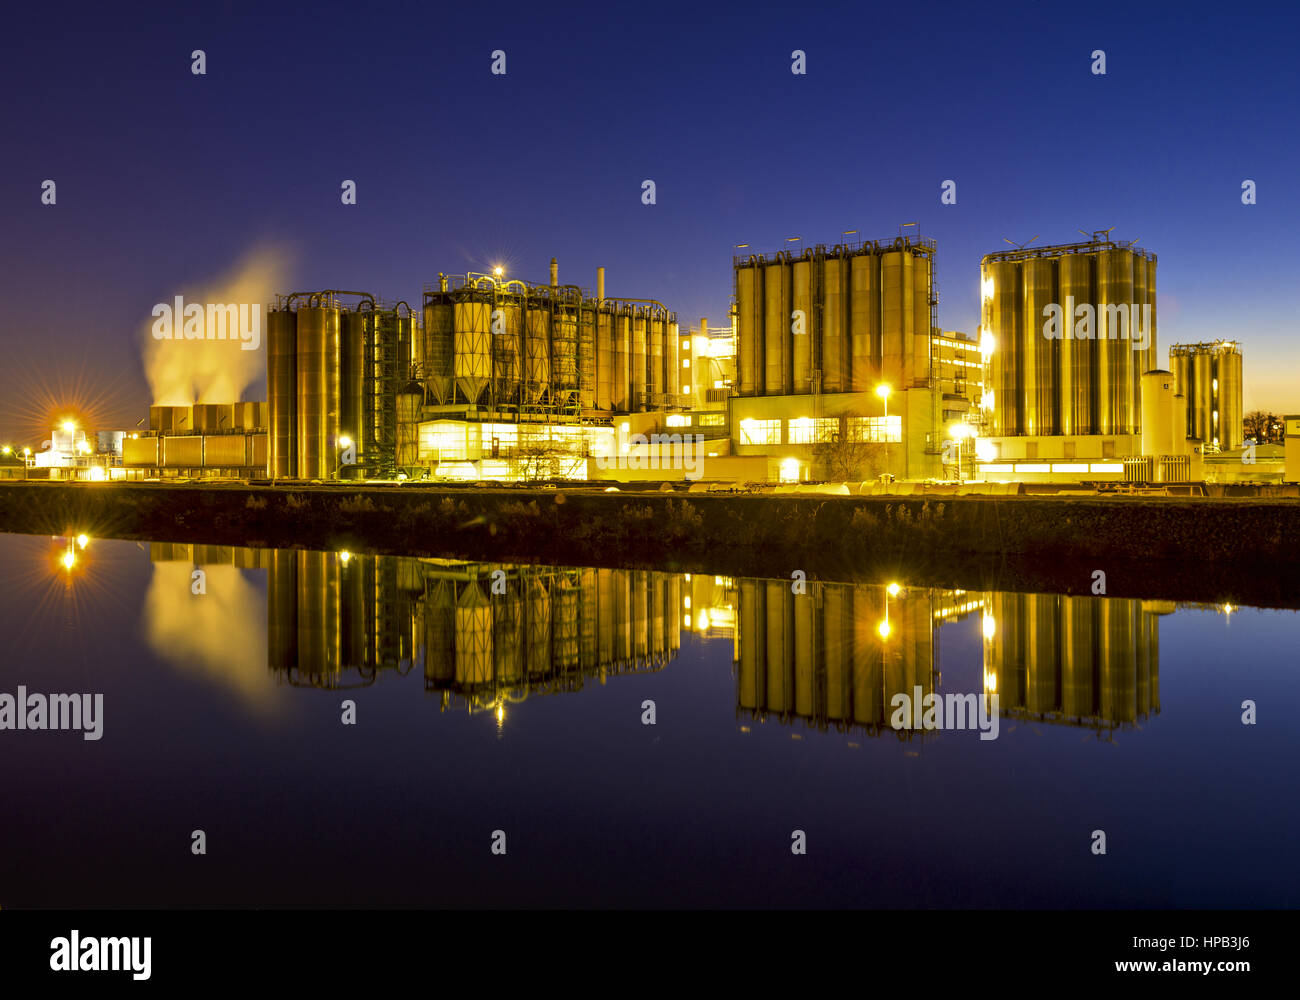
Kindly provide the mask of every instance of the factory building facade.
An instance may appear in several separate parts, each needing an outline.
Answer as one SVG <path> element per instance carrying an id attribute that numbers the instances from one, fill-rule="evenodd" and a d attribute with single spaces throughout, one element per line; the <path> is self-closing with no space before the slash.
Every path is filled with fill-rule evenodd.
<path id="1" fill-rule="evenodd" d="M 887 472 L 898 478 L 923 478 L 939 474 L 939 396 L 931 354 L 931 337 L 937 329 L 933 270 L 935 242 L 919 236 L 900 236 L 893 240 L 815 246 L 800 253 L 738 256 L 734 260 L 737 391 L 731 400 L 731 436 L 739 454 L 781 453 L 800 465 L 800 478 L 841 478 L 834 466 L 857 465 L 861 479 Z"/>

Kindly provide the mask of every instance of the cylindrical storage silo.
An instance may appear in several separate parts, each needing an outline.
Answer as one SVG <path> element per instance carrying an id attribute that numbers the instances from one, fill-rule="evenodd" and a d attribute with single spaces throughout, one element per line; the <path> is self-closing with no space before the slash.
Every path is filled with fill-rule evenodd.
<path id="1" fill-rule="evenodd" d="M 463 402 L 474 404 L 480 401 L 489 383 L 491 374 L 491 327 L 492 301 L 483 297 L 484 293 L 468 289 L 463 299 L 454 304 L 453 371 L 457 393 Z"/>
<path id="2" fill-rule="evenodd" d="M 332 477 L 337 467 L 339 397 L 339 359 L 340 313 L 337 307 L 309 307 L 299 307 L 297 314 L 297 378 L 298 398 L 297 473 L 299 478 L 324 480 Z"/>
<path id="3" fill-rule="evenodd" d="M 298 614 L 296 642 L 298 655 L 298 669 L 317 686 L 329 686 L 339 672 L 341 649 L 337 553 L 301 550 L 298 554 Z"/>
<path id="4" fill-rule="evenodd" d="M 665 357 L 666 380 L 665 391 L 668 395 L 668 403 L 672 406 L 678 406 L 682 404 L 680 397 L 681 385 L 693 385 L 695 372 L 681 367 L 682 358 L 680 328 L 673 313 L 668 315 L 665 336 Z"/>
<path id="5" fill-rule="evenodd" d="M 784 254 L 779 254 L 777 261 L 766 266 L 764 278 L 765 296 L 764 336 L 764 393 L 769 395 L 789 394 L 792 380 L 791 356 L 792 352 L 791 303 L 792 268 Z"/>
<path id="6" fill-rule="evenodd" d="M 648 320 L 649 342 L 649 372 L 647 380 L 647 390 L 652 408 L 659 407 L 661 395 L 666 391 L 665 350 L 666 321 L 664 313 L 656 309 L 652 311 Z"/>
<path id="7" fill-rule="evenodd" d="M 1243 386 L 1242 355 L 1235 346 L 1224 357 L 1226 364 L 1220 368 L 1226 371 L 1226 378 L 1220 381 L 1220 391 L 1228 416 L 1224 422 L 1227 443 L 1224 447 L 1235 448 L 1240 447 L 1244 440 L 1243 419 Z"/>
<path id="8" fill-rule="evenodd" d="M 355 466 L 361 464 L 366 436 L 365 389 L 367 379 L 366 346 L 369 333 L 368 327 L 373 325 L 375 317 L 372 310 L 343 311 L 340 316 L 340 393 L 338 434 L 352 440 L 356 455 Z M 341 476 L 347 478 L 353 470 L 341 470 Z"/>
<path id="9" fill-rule="evenodd" d="M 899 249 L 882 254 L 880 266 L 881 294 L 881 354 L 879 381 L 889 385 L 896 391 L 905 387 L 904 356 L 912 333 L 913 313 L 913 299 L 911 255 Z"/>
<path id="10" fill-rule="evenodd" d="M 537 403 L 551 391 L 551 346 L 550 342 L 551 322 L 549 306 L 543 299 L 530 300 L 526 308 L 525 326 L 525 345 L 524 355 L 525 370 L 523 388 L 526 402 Z"/>
<path id="11" fill-rule="evenodd" d="M 1101 598 L 1101 637 L 1106 654 L 1101 663 L 1101 695 L 1100 714 L 1104 719 L 1114 722 L 1135 722 L 1135 694 L 1137 647 L 1137 616 L 1140 602 L 1129 599 Z"/>
<path id="12" fill-rule="evenodd" d="M 268 430 L 269 472 L 272 477 L 294 477 L 296 473 L 296 460 L 295 447 L 297 411 L 296 346 L 296 315 L 285 309 L 269 311 L 267 319 L 267 380 L 270 423 Z"/>
<path id="13" fill-rule="evenodd" d="M 1142 375 L 1149 370 L 1148 365 L 1150 334 L 1147 318 L 1147 263 L 1146 258 L 1129 250 L 1128 255 L 1131 259 L 1133 278 L 1132 307 L 1130 311 L 1130 361 L 1134 398 L 1132 414 L 1133 433 L 1141 433 L 1142 408 L 1141 401 Z"/>
<path id="14" fill-rule="evenodd" d="M 753 262 L 739 268 L 737 272 L 737 307 L 736 311 L 739 395 L 748 396 L 761 394 L 762 370 L 764 356 L 762 338 L 764 309 L 763 270 Z"/>
<path id="15" fill-rule="evenodd" d="M 631 409 L 639 412 L 647 409 L 648 334 L 647 327 L 647 311 L 642 307 L 634 307 L 631 322 L 632 335 L 629 356 L 631 372 L 630 381 L 631 385 L 632 405 Z"/>
<path id="16" fill-rule="evenodd" d="M 1187 420 L 1188 416 L 1187 399 L 1181 395 L 1175 395 L 1172 402 L 1171 427 L 1171 454 L 1178 455 L 1184 455 L 1188 453 L 1187 441 L 1188 435 Z"/>
<path id="17" fill-rule="evenodd" d="M 608 307 L 602 306 L 597 313 L 596 342 L 595 352 L 596 362 L 596 374 L 595 407 L 603 411 L 608 411 L 612 409 L 614 356 L 613 335 L 613 315 Z"/>
<path id="18" fill-rule="evenodd" d="M 397 437 L 396 444 L 396 464 L 402 468 L 409 468 L 418 465 L 418 426 L 423 399 L 418 393 L 399 393 L 396 398 Z"/>
<path id="19" fill-rule="evenodd" d="M 1211 356 L 1207 351 L 1199 350 L 1191 355 L 1193 394 L 1192 412 L 1194 420 L 1191 437 L 1197 438 L 1209 446 L 1216 435 L 1213 425 L 1213 381 Z"/>
<path id="20" fill-rule="evenodd" d="M 297 586 L 298 554 L 295 550 L 275 549 L 270 552 L 267 579 L 267 632 L 268 666 L 271 670 L 287 673 L 297 666 Z"/>
<path id="21" fill-rule="evenodd" d="M 1150 331 L 1147 356 L 1146 370 L 1152 370 L 1163 367 L 1158 351 L 1158 336 L 1156 279 L 1157 259 L 1152 254 L 1146 261 L 1146 301 L 1149 306 L 1149 317 Z"/>
<path id="22" fill-rule="evenodd" d="M 552 402 L 570 404 L 575 401 L 575 394 L 578 387 L 577 354 L 577 316 L 575 307 L 566 303 L 556 305 L 551 312 L 551 341 L 552 345 L 551 366 Z"/>
<path id="23" fill-rule="evenodd" d="M 906 343 L 906 354 L 904 370 L 905 385 L 920 385 L 928 383 L 932 328 L 931 330 L 932 258 L 926 254 L 917 254 L 912 257 L 913 305 L 912 337 Z"/>
<path id="24" fill-rule="evenodd" d="M 806 394 L 811 392 L 813 326 L 812 289 L 812 276 L 813 262 L 810 255 L 793 263 L 792 268 L 792 380 L 791 391 L 795 394 Z"/>
<path id="25" fill-rule="evenodd" d="M 512 296 L 498 300 L 497 308 L 501 311 L 499 333 L 495 332 L 492 337 L 493 361 L 493 386 L 494 400 L 497 405 L 518 403 L 524 368 L 522 353 L 524 329 L 524 312 L 522 299 Z"/>
<path id="26" fill-rule="evenodd" d="M 1023 425 L 1023 399 L 1021 389 L 1024 369 L 1021 330 L 1022 297 L 1020 265 L 1014 260 L 997 260 L 985 265 L 982 283 L 985 288 L 992 284 L 991 299 L 986 307 L 987 321 L 994 339 L 991 368 L 994 397 L 992 436 L 1012 436 L 1021 434 Z"/>
<path id="27" fill-rule="evenodd" d="M 612 334 L 612 362 L 611 405 L 616 412 L 629 412 L 632 408 L 630 382 L 631 314 L 630 307 L 624 306 L 612 312 L 610 318 Z"/>
<path id="28" fill-rule="evenodd" d="M 493 680 L 493 647 L 492 606 L 481 588 L 475 581 L 464 584 L 456 603 L 455 618 L 455 679 L 458 684 L 470 688 L 488 684 Z"/>
<path id="29" fill-rule="evenodd" d="M 1024 415 L 1023 433 L 1027 435 L 1048 436 L 1056 434 L 1057 373 L 1059 369 L 1061 340 L 1048 338 L 1045 333 L 1048 307 L 1059 304 L 1056 291 L 1056 260 L 1045 257 L 1032 257 L 1023 261 L 1024 304 L 1022 314 L 1022 331 Z M 1063 333 L 1058 326 L 1057 335 Z"/>
<path id="30" fill-rule="evenodd" d="M 455 354 L 454 332 L 455 328 L 454 306 L 450 301 L 441 298 L 424 305 L 424 317 L 423 346 L 417 353 L 416 360 L 429 391 L 439 404 L 450 405 L 454 397 L 453 359 Z"/>
<path id="31" fill-rule="evenodd" d="M 827 392 L 838 392 L 845 391 L 846 332 L 848 324 L 847 258 L 838 254 L 824 260 L 824 299 L 822 315 L 822 344 L 821 349 L 822 389 Z"/>
<path id="32" fill-rule="evenodd" d="M 849 308 L 849 370 L 850 392 L 871 392 L 881 380 L 880 358 L 881 346 L 881 257 L 868 249 L 853 255 L 849 260 L 850 299 Z"/>
<path id="33" fill-rule="evenodd" d="M 1145 373 L 1141 377 L 1141 427 L 1142 455 L 1158 457 L 1173 454 L 1172 438 L 1174 399 L 1174 375 L 1163 369 Z"/>
<path id="34" fill-rule="evenodd" d="M 1132 346 L 1130 322 L 1133 293 L 1132 252 L 1116 249 L 1099 252 L 1097 261 L 1098 363 L 1099 385 L 1099 432 L 1108 435 L 1124 435 L 1132 433 L 1135 420 L 1132 410 L 1135 393 L 1133 382 Z"/>
<path id="35" fill-rule="evenodd" d="M 596 310 L 594 305 L 589 302 L 581 306 L 578 311 L 577 342 L 577 368 L 578 402 L 583 409 L 589 410 L 595 407 L 596 371 Z"/>
<path id="36" fill-rule="evenodd" d="M 1078 307 L 1093 304 L 1092 269 L 1093 257 L 1083 254 L 1066 254 L 1060 258 L 1058 275 L 1060 302 L 1071 338 L 1062 342 L 1060 350 L 1059 391 L 1059 433 L 1063 435 L 1088 435 L 1094 433 L 1093 414 L 1095 408 L 1093 358 L 1096 316 L 1076 318 L 1074 312 Z M 1087 333 L 1088 337 L 1073 338 L 1076 322 L 1080 333 Z"/>

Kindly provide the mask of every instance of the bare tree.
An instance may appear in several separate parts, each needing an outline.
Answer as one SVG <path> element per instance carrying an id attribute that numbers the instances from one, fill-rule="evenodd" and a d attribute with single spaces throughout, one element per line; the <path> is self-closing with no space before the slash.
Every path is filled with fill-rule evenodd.
<path id="1" fill-rule="evenodd" d="M 1267 435 L 1267 415 L 1261 411 L 1257 410 L 1245 414 L 1243 418 L 1243 433 L 1245 438 L 1252 439 L 1257 443 L 1265 443 Z"/>
<path id="2" fill-rule="evenodd" d="M 832 434 L 830 439 L 816 444 L 813 450 L 814 459 L 819 463 L 826 480 L 836 482 L 858 481 L 874 478 L 886 469 L 886 444 L 861 440 L 843 428 Z"/>

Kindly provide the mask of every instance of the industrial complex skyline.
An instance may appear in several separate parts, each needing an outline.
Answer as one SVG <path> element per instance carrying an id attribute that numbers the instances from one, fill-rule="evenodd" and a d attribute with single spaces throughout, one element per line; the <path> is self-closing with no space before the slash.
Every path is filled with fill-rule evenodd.
<path id="1" fill-rule="evenodd" d="M 683 319 L 728 325 L 737 244 L 763 251 L 835 244 L 846 230 L 877 239 L 908 223 L 934 242 L 939 327 L 975 335 L 981 320 L 979 259 L 1012 243 L 1060 244 L 1105 227 L 1160 253 L 1160 364 L 1170 344 L 1234 340 L 1244 345 L 1244 410 L 1300 411 L 1300 357 L 1285 289 L 1300 260 L 1290 222 L 1299 206 L 1288 181 L 1300 141 L 1290 127 L 1296 79 L 1285 32 L 1224 12 L 1176 22 L 1159 9 L 1095 8 L 1084 17 L 1017 4 L 992 10 L 884 15 L 845 4 L 815 19 L 776 10 L 756 20 L 659 7 L 622 11 L 576 7 L 565 17 L 567 58 L 556 61 L 549 38 L 556 14 L 504 7 L 488 23 L 470 12 L 370 9 L 345 61 L 331 55 L 351 18 L 344 8 L 308 19 L 222 18 L 166 11 L 119 26 L 110 13 L 17 13 L 13 33 L 29 40 L 0 70 L 11 94 L 42 80 L 42 100 L 9 104 L 9 134 L 23 136 L 0 165 L 6 231 L 7 361 L 0 371 L 0 435 L 15 439 L 48 424 L 29 379 L 101 397 L 104 422 L 131 427 L 153 397 L 141 364 L 152 306 L 192 288 L 214 285 L 257 253 L 275 255 L 274 291 L 360 286 L 392 300 L 415 297 L 439 273 L 504 267 L 510 276 L 543 282 L 547 260 L 558 257 L 562 281 L 592 287 L 596 266 L 607 267 L 610 295 L 658 298 Z M 242 398 L 266 399 L 262 363 Z M 345 180 L 356 182 L 356 204 L 340 201 Z M 206 73 L 192 74 L 191 52 L 202 49 Z M 55 204 L 43 204 L 43 181 L 56 182 Z M 1106 74 L 1092 72 L 1096 49 L 1106 52 Z M 1254 181 L 1256 204 L 1243 204 L 1242 184 Z M 940 201 L 947 180 L 955 181 L 955 204 Z M 645 204 L 644 181 L 654 180 L 654 204 Z"/>

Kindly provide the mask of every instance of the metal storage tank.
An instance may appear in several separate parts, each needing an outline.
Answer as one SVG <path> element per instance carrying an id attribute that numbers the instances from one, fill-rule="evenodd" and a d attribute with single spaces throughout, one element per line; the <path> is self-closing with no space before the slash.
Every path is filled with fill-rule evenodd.
<path id="1" fill-rule="evenodd" d="M 813 364 L 814 319 L 812 301 L 813 264 L 810 251 L 804 258 L 794 262 L 792 266 L 792 312 L 799 315 L 802 333 L 796 334 L 792 331 L 791 345 L 792 354 L 791 363 L 792 377 L 791 392 L 795 394 L 809 394 L 812 390 L 811 383 Z M 795 320 L 791 318 L 792 328 Z"/>
<path id="2" fill-rule="evenodd" d="M 647 408 L 647 379 L 648 345 L 647 314 L 645 309 L 636 306 L 632 314 L 632 337 L 629 358 L 631 377 L 632 409 L 643 411 Z"/>
<path id="3" fill-rule="evenodd" d="M 1157 259 L 1153 255 L 1146 260 L 1146 300 L 1150 307 L 1150 321 L 1151 331 L 1147 362 L 1147 370 L 1153 370 L 1161 367 L 1160 358 L 1157 347 L 1158 329 L 1157 312 L 1157 282 L 1156 278 L 1157 266 Z"/>
<path id="4" fill-rule="evenodd" d="M 479 293 L 470 291 L 463 301 L 456 302 L 454 306 L 453 372 L 457 391 L 462 401 L 472 404 L 478 403 L 488 385 L 491 374 L 491 336 L 490 329 L 492 302 L 482 298 Z"/>
<path id="5" fill-rule="evenodd" d="M 994 390 L 994 402 L 992 430 L 994 436 L 1020 435 L 1024 426 L 1021 385 L 1025 366 L 1021 333 L 1023 308 L 1020 265 L 1016 261 L 1000 260 L 989 263 L 984 270 L 983 283 L 992 282 L 992 299 L 986 308 L 995 341 L 991 367 L 991 379 Z"/>
<path id="6" fill-rule="evenodd" d="M 340 640 L 340 622 L 337 554 L 318 551 L 299 551 L 298 556 L 298 613 L 296 642 L 298 654 L 298 670 L 315 683 L 326 685 L 337 675 L 341 661 Z"/>
<path id="7" fill-rule="evenodd" d="M 756 262 L 756 258 L 751 257 L 750 262 L 737 270 L 737 309 L 736 313 L 739 395 L 748 396 L 759 394 L 762 388 L 764 354 L 762 337 L 765 302 L 762 279 L 763 272 Z"/>
<path id="8" fill-rule="evenodd" d="M 769 395 L 790 394 L 792 377 L 791 359 L 792 349 L 791 320 L 791 299 L 792 269 L 785 253 L 777 254 L 777 262 L 766 266 L 764 278 L 765 295 L 764 330 L 764 392 Z"/>
<path id="9" fill-rule="evenodd" d="M 827 718 L 834 722 L 850 722 L 851 703 L 850 690 L 852 671 L 852 646 L 848 633 L 848 624 L 852 609 L 850 588 L 840 584 L 825 584 L 822 590 L 822 618 L 824 641 L 822 652 L 825 680 L 824 710 Z"/>
<path id="10" fill-rule="evenodd" d="M 424 310 L 423 348 L 417 353 L 416 360 L 420 367 L 427 389 L 438 403 L 445 405 L 452 403 L 454 396 L 455 315 L 453 303 L 440 301 L 426 304 Z"/>
<path id="11" fill-rule="evenodd" d="M 578 309 L 577 340 L 577 368 L 578 402 L 583 409 L 592 409 L 595 405 L 596 355 L 596 310 L 587 302 Z"/>
<path id="12" fill-rule="evenodd" d="M 792 618 L 793 686 L 793 712 L 804 718 L 811 718 L 814 714 L 814 684 L 819 658 L 816 653 L 821 643 L 820 616 L 815 613 L 814 601 L 820 602 L 820 584 L 813 582 L 809 599 L 794 602 Z"/>
<path id="13" fill-rule="evenodd" d="M 339 405 L 339 309 L 331 307 L 300 307 L 297 312 L 297 378 L 298 394 L 297 473 L 300 478 L 330 479 L 337 466 L 338 409 Z"/>
<path id="14" fill-rule="evenodd" d="M 622 307 L 611 313 L 610 317 L 612 336 L 612 360 L 611 405 L 614 410 L 627 413 L 632 407 L 630 380 L 631 313 L 628 307 Z"/>
<path id="15" fill-rule="evenodd" d="M 1024 297 L 1022 320 L 1023 391 L 1024 401 L 1023 433 L 1027 435 L 1056 435 L 1057 374 L 1060 364 L 1060 340 L 1049 339 L 1044 335 L 1045 309 L 1052 304 L 1059 304 L 1056 288 L 1056 260 L 1045 257 L 1025 259 L 1022 266 Z"/>
<path id="16" fill-rule="evenodd" d="M 409 468 L 418 465 L 418 425 L 423 398 L 418 393 L 399 393 L 396 399 L 397 433 L 396 450 L 396 465 L 401 468 Z"/>
<path id="17" fill-rule="evenodd" d="M 911 340 L 905 342 L 906 358 L 905 385 L 922 385 L 928 383 L 931 334 L 932 259 L 926 254 L 915 254 L 912 258 L 913 292 L 913 315 Z"/>
<path id="18" fill-rule="evenodd" d="M 520 685 L 527 681 L 525 639 L 521 599 L 516 581 L 507 582 L 505 594 L 492 594 L 491 603 L 493 614 L 493 645 L 495 677 L 501 684 Z"/>
<path id="19" fill-rule="evenodd" d="M 1218 355 L 1218 371 L 1219 389 L 1217 397 L 1220 415 L 1220 447 L 1226 449 L 1239 448 L 1244 441 L 1242 391 L 1242 356 L 1236 349 L 1235 344 L 1221 349 Z"/>
<path id="20" fill-rule="evenodd" d="M 1072 339 L 1077 317 L 1066 314 L 1065 318 L 1071 337 L 1060 344 L 1059 393 L 1059 433 L 1063 435 L 1088 435 L 1094 433 L 1095 388 L 1093 358 L 1096 329 L 1095 314 L 1089 331 L 1093 339 Z M 1065 254 L 1060 258 L 1058 272 L 1060 305 L 1064 311 L 1072 298 L 1075 307 L 1094 303 L 1092 279 L 1093 256 L 1084 254 Z"/>
<path id="21" fill-rule="evenodd" d="M 881 357 L 880 380 L 897 390 L 906 387 L 907 381 L 904 369 L 906 346 L 912 336 L 913 310 L 912 261 L 910 253 L 895 250 L 885 253 L 881 258 L 882 315 L 881 328 Z"/>
<path id="22" fill-rule="evenodd" d="M 1142 454 L 1157 456 L 1173 454 L 1174 375 L 1164 369 L 1142 374 L 1141 380 L 1141 426 Z"/>
<path id="23" fill-rule="evenodd" d="M 852 589 L 853 681 L 852 696 L 855 721 L 867 725 L 876 726 L 886 723 L 891 710 L 886 696 L 884 675 L 886 643 L 882 642 L 877 632 L 878 623 L 884 619 L 884 591 L 873 587 L 859 586 Z"/>
<path id="24" fill-rule="evenodd" d="M 525 366 L 524 393 L 526 402 L 537 403 L 549 393 L 551 386 L 551 327 L 549 306 L 541 300 L 530 300 L 527 305 L 525 335 Z"/>
<path id="25" fill-rule="evenodd" d="M 794 597 L 789 587 L 777 580 L 764 583 L 766 620 L 766 689 L 760 692 L 769 711 L 784 715 L 793 708 L 793 653 L 794 629 L 793 625 Z"/>
<path id="26" fill-rule="evenodd" d="M 172 469 L 197 469 L 203 467 L 203 437 L 198 435 L 187 436 L 166 436 L 160 439 L 161 467 Z"/>
<path id="27" fill-rule="evenodd" d="M 860 392 L 872 391 L 881 380 L 880 358 L 882 349 L 881 316 L 882 285 L 881 258 L 867 250 L 853 255 L 849 262 L 851 288 L 849 318 L 849 378 L 851 391 Z"/>
<path id="28" fill-rule="evenodd" d="M 1133 382 L 1132 345 L 1127 317 L 1133 298 L 1133 255 L 1129 250 L 1102 250 L 1098 255 L 1096 284 L 1098 324 L 1098 433 L 1121 435 L 1132 433 L 1134 422 L 1132 408 L 1135 392 Z M 1124 319 L 1110 313 L 1110 307 L 1122 307 Z"/>
<path id="29" fill-rule="evenodd" d="M 568 305 L 557 305 L 552 312 L 551 326 L 552 342 L 551 367 L 552 401 L 568 403 L 573 402 L 566 395 L 575 393 L 578 387 L 577 348 L 577 316 L 575 307 Z"/>
<path id="30" fill-rule="evenodd" d="M 848 264 L 842 248 L 837 248 L 835 255 L 826 258 L 824 265 L 824 300 L 822 318 L 822 347 L 821 351 L 822 389 L 828 392 L 838 392 L 847 390 L 845 377 L 847 350 L 848 305 L 849 301 L 847 282 Z"/>
<path id="31" fill-rule="evenodd" d="M 372 338 L 375 318 L 373 311 L 342 311 L 340 318 L 340 369 L 339 434 L 352 439 L 357 455 L 357 464 L 360 464 L 367 435 L 364 403 L 366 379 L 366 347 L 368 339 Z"/>
<path id="32" fill-rule="evenodd" d="M 695 370 L 681 368 L 681 348 L 679 324 L 670 318 L 665 327 L 665 365 L 666 375 L 665 392 L 668 396 L 668 405 L 673 406 L 682 405 L 679 398 L 680 386 L 693 384 Z"/>
<path id="33" fill-rule="evenodd" d="M 1133 389 L 1132 428 L 1135 434 L 1141 431 L 1142 410 L 1141 401 L 1142 375 L 1150 369 L 1146 362 L 1150 354 L 1150 347 L 1140 350 L 1136 349 L 1145 336 L 1149 342 L 1150 336 L 1145 319 L 1147 269 L 1145 257 L 1127 251 L 1132 259 L 1133 281 L 1133 293 L 1132 302 L 1138 308 L 1131 312 L 1130 348 L 1131 378 Z"/>
<path id="34" fill-rule="evenodd" d="M 612 408 L 614 355 L 613 342 L 613 316 L 607 308 L 602 307 L 597 314 L 596 343 L 596 381 L 595 404 L 597 409 L 608 411 Z"/>
<path id="35" fill-rule="evenodd" d="M 1188 453 L 1188 431 L 1187 424 L 1188 412 L 1187 399 L 1181 395 L 1175 395 L 1172 402 L 1171 431 L 1171 454 L 1183 455 Z"/>
<path id="36" fill-rule="evenodd" d="M 649 373 L 647 379 L 647 391 L 650 396 L 650 403 L 652 408 L 659 406 L 661 402 L 661 395 L 666 392 L 665 351 L 666 317 L 662 311 L 653 309 L 648 320 L 649 358 Z"/>
<path id="37" fill-rule="evenodd" d="M 1199 351 L 1191 355 L 1193 392 L 1192 411 L 1194 420 L 1192 436 L 1208 444 L 1216 437 L 1213 425 L 1212 360 L 1210 354 L 1204 351 Z"/>
<path id="38" fill-rule="evenodd" d="M 1102 718 L 1120 723 L 1135 721 L 1135 691 L 1137 646 L 1136 621 L 1138 602 L 1130 599 L 1100 598 L 1101 610 L 1101 640 L 1106 654 L 1102 661 L 1100 709 Z"/>
<path id="39" fill-rule="evenodd" d="M 517 403 L 524 372 L 523 358 L 524 310 L 522 300 L 513 298 L 498 300 L 496 308 L 501 310 L 501 333 L 491 336 L 493 359 L 493 392 L 495 403 Z"/>

